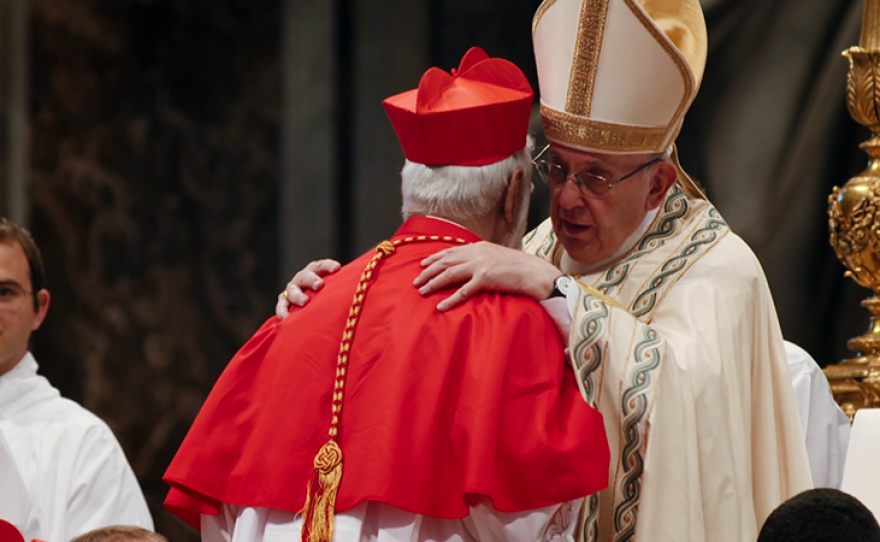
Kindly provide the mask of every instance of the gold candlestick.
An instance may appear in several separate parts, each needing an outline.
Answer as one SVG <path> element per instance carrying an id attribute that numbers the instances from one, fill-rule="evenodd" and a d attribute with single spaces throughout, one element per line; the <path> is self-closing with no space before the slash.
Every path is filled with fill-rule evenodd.
<path id="1" fill-rule="evenodd" d="M 859 408 L 880 406 L 880 0 L 865 0 L 860 46 L 848 49 L 841 54 L 849 60 L 850 68 L 847 80 L 847 101 L 849 112 L 855 120 L 871 129 L 874 137 L 860 145 L 870 157 L 867 169 L 847 182 L 843 188 L 834 187 L 833 192 L 829 197 L 830 241 L 838 257 L 848 269 L 846 274 L 862 286 L 874 290 L 874 295 L 861 303 L 872 313 L 868 332 L 847 342 L 848 349 L 856 353 L 855 357 L 837 365 L 827 367 L 825 371 L 836 400 L 851 419 Z"/>
<path id="2" fill-rule="evenodd" d="M 866 50 L 875 50 L 880 49 L 880 35 L 877 31 L 880 26 L 880 1 L 876 0 L 865 0 L 861 33 L 859 45 Z"/>

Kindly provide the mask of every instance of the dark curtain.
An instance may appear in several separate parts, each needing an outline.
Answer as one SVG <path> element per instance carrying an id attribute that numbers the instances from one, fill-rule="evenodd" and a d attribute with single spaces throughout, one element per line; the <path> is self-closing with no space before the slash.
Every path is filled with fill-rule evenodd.
<path id="1" fill-rule="evenodd" d="M 735 230 L 751 245 L 763 264 L 770 283 L 786 338 L 805 347 L 823 366 L 847 356 L 845 341 L 867 328 L 867 312 L 859 307 L 859 300 L 870 293 L 842 275 L 845 270 L 828 244 L 827 199 L 833 185 L 841 185 L 865 167 L 867 156 L 856 146 L 870 134 L 849 117 L 845 103 L 845 83 L 848 66 L 840 51 L 858 43 L 863 2 L 854 0 L 703 0 L 711 44 L 703 87 L 686 121 L 679 143 L 684 168 L 704 183 L 712 200 Z"/>

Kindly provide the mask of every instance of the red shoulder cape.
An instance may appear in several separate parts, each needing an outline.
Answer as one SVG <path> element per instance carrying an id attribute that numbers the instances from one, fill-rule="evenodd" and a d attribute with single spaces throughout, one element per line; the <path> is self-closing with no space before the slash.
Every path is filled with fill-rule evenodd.
<path id="1" fill-rule="evenodd" d="M 421 272 L 420 260 L 449 245 L 441 241 L 403 245 L 380 265 L 366 298 L 351 349 L 339 440 L 345 458 L 336 511 L 345 511 L 366 500 L 381 501 L 417 514 L 450 519 L 465 518 L 470 494 L 486 496 L 500 512 L 512 512 L 533 509 L 580 498 L 606 488 L 609 453 L 601 415 L 581 399 L 574 375 L 564 359 L 563 345 L 553 322 L 537 302 L 518 296 L 485 293 L 446 313 L 436 312 L 436 305 L 449 291 L 423 299 L 411 282 Z M 314 456 L 327 440 L 337 352 L 354 290 L 372 251 L 327 278 L 325 288 L 304 308 L 295 310 L 282 322 L 272 316 L 236 354 L 217 382 L 163 478 L 171 487 L 165 507 L 198 529 L 200 514 L 216 515 L 222 503 L 299 512 L 303 507 Z M 478 241 L 472 233 L 445 221 L 421 217 L 408 220 L 394 236 L 445 235 Z"/>

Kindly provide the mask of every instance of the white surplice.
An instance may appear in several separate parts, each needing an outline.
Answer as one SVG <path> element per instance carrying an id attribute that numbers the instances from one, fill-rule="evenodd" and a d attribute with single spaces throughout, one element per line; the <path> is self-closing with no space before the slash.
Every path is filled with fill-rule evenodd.
<path id="1" fill-rule="evenodd" d="M 0 429 L 15 460 L 40 524 L 39 538 L 48 542 L 67 542 L 76 536 L 97 528 L 117 524 L 138 526 L 152 530 L 153 523 L 141 490 L 120 446 L 108 426 L 101 420 L 74 402 L 61 397 L 58 391 L 44 377 L 37 375 L 38 365 L 29 352 L 14 368 L 0 377 Z"/>
<path id="2" fill-rule="evenodd" d="M 810 355 L 798 345 L 785 341 L 785 348 L 793 387 L 796 398 L 809 459 L 813 482 L 816 487 L 840 488 L 851 428 L 849 420 L 834 399 L 829 384 L 820 367 Z"/>
<path id="3" fill-rule="evenodd" d="M 586 500 L 580 538 L 587 541 L 753 542 L 766 516 L 783 501 L 812 486 L 805 445 L 774 305 L 760 263 L 745 243 L 735 235 L 708 201 L 687 195 L 677 184 L 629 251 L 598 269 L 580 267 L 567 257 L 548 220 L 526 237 L 525 250 L 548 260 L 579 280 L 567 295 L 572 324 L 568 350 L 584 397 L 603 413 L 611 452 L 608 489 Z"/>
<path id="4" fill-rule="evenodd" d="M 577 517 L 583 501 L 572 502 L 519 513 L 500 513 L 484 500 L 470 508 L 470 515 L 460 520 L 437 519 L 411 513 L 386 504 L 373 501 L 362 503 L 350 510 L 336 514 L 334 541 L 339 542 L 545 542 L 573 542 L 578 524 Z M 202 514 L 201 533 L 203 542 L 295 542 L 300 540 L 303 516 L 284 511 L 264 508 L 251 508 L 223 505 L 221 513 L 213 516 Z"/>
<path id="5" fill-rule="evenodd" d="M 39 538 L 40 532 L 39 520 L 37 516 L 37 512 L 32 503 L 27 489 L 18 469 L 18 465 L 12 455 L 5 438 L 0 431 L 0 489 L 0 518 L 14 525 L 23 535 L 26 541 Z"/>

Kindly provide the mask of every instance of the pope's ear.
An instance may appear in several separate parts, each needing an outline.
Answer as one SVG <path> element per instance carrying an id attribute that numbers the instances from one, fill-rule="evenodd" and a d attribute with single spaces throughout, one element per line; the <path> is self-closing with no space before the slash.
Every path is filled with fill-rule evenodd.
<path id="1" fill-rule="evenodd" d="M 522 190 L 525 189 L 524 184 L 526 181 L 524 172 L 522 168 L 517 168 L 510 177 L 503 201 L 502 210 L 503 217 L 508 223 L 512 223 L 516 218 L 518 209 L 517 207 L 522 198 Z"/>
<path id="2" fill-rule="evenodd" d="M 655 167 L 655 171 L 650 183 L 649 190 L 646 200 L 646 210 L 650 211 L 656 209 L 664 200 L 668 191 L 676 181 L 678 173 L 676 168 L 669 162 L 664 161 L 659 163 Z"/>

